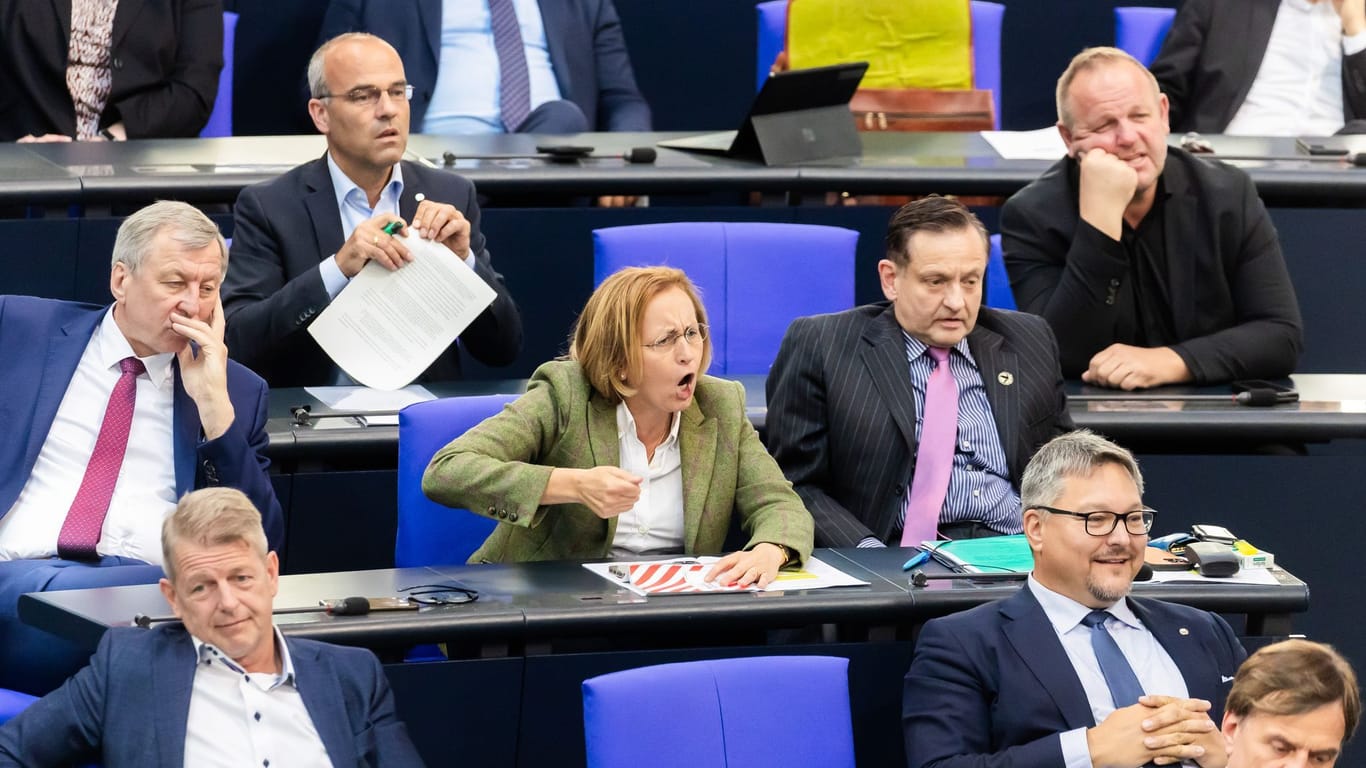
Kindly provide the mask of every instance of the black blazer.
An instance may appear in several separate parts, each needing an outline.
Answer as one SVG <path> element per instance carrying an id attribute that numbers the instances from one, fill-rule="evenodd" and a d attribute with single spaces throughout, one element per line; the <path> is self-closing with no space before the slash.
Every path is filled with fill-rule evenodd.
<path id="1" fill-rule="evenodd" d="M 242 189 L 234 209 L 234 234 L 222 296 L 227 321 L 225 338 L 231 356 L 256 371 L 273 387 L 324 385 L 334 383 L 338 369 L 305 329 L 330 301 L 317 266 L 337 252 L 346 240 L 325 155 L 275 179 Z M 430 200 L 454 205 L 471 223 L 470 247 L 476 258 L 476 271 L 498 294 L 495 300 L 421 377 L 422 382 L 460 379 L 459 346 L 487 365 L 497 366 L 510 364 L 522 348 L 521 316 L 501 276 L 493 269 L 480 226 L 480 213 L 473 184 L 461 176 L 403 161 L 404 190 L 400 202 L 400 216 L 410 222 L 419 203 L 414 197 L 420 193 Z"/>
<path id="2" fill-rule="evenodd" d="M 1163 220 L 1174 328 L 1181 342 L 1172 345 L 1200 385 L 1249 378 L 1279 378 L 1293 373 L 1303 348 L 1301 315 L 1274 228 L 1248 174 L 1225 164 L 1201 160 L 1177 148 L 1169 148 L 1162 179 L 1168 193 Z M 1132 324 L 1136 307 L 1112 299 L 1130 272 L 1123 246 L 1079 219 L 1079 165 L 1065 157 L 1006 202 L 1001 215 L 1003 250 L 1019 309 L 1045 317 L 1058 338 L 1063 375 L 1078 378 L 1094 355 L 1115 342 L 1116 323 Z"/>
<path id="3" fill-rule="evenodd" d="M 120 0 L 113 20 L 111 60 L 112 74 L 111 93 L 100 121 L 101 128 L 123 120 L 129 138 L 194 137 L 203 129 L 213 108 L 222 66 L 223 28 L 221 0 Z M 75 109 L 65 81 L 71 25 L 71 0 L 0 0 L 0 141 L 12 141 L 27 134 L 40 135 L 48 133 L 76 136 Z"/>
<path id="4" fill-rule="evenodd" d="M 612 0 L 538 0 L 550 58 L 562 99 L 575 103 L 584 114 L 591 131 L 651 131 L 651 110 L 637 87 L 619 19 Z M 321 29 L 322 41 L 348 31 L 366 31 L 385 39 L 399 52 L 408 79 L 415 89 L 411 105 L 411 126 L 414 133 L 420 132 L 438 75 L 443 0 L 331 0 Z M 498 71 L 483 74 L 496 78 Z"/>
<path id="5" fill-rule="evenodd" d="M 838 313 L 799 318 L 790 325 L 767 379 L 766 445 L 816 520 L 816 545 L 828 547 L 854 546 L 868 535 L 889 543 L 901 527 L 900 514 L 913 475 L 917 444 L 915 392 L 910 382 L 903 335 L 890 304 L 883 301 Z M 1049 439 L 1072 428 L 1058 367 L 1056 343 L 1046 324 L 1037 317 L 983 307 L 967 342 L 980 371 L 1015 488 L 1033 451 Z"/>
<path id="6" fill-rule="evenodd" d="M 1170 102 L 1169 122 L 1172 130 L 1179 133 L 1190 131 L 1219 134 L 1224 131 L 1243 103 L 1261 66 L 1281 0 L 1184 0 L 1159 53 L 1150 68 Z M 1342 75 L 1344 122 L 1366 117 L 1366 51 L 1343 57 Z"/>

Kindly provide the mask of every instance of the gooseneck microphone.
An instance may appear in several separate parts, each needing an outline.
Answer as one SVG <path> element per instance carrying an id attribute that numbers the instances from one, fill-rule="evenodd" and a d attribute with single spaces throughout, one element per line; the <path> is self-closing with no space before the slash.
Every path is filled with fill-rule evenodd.
<path id="1" fill-rule="evenodd" d="M 910 578 L 910 585 L 915 588 L 925 588 L 930 581 L 946 581 L 961 580 L 993 582 L 998 581 L 1021 581 L 1027 578 L 1030 573 L 1022 571 L 1016 571 L 985 573 L 962 573 L 956 572 L 928 574 L 921 570 L 916 570 Z M 1140 568 L 1135 576 L 1133 581 L 1151 581 L 1153 574 L 1153 569 L 1145 562 Z"/>
<path id="2" fill-rule="evenodd" d="M 1283 404 L 1295 403 L 1299 401 L 1299 391 L 1264 388 L 1252 388 L 1236 394 L 1220 395 L 1168 394 L 1150 392 L 1094 395 L 1086 394 L 1068 395 L 1068 400 L 1080 402 L 1095 401 L 1164 401 L 1187 402 L 1231 402 L 1252 407 L 1266 407 Z"/>

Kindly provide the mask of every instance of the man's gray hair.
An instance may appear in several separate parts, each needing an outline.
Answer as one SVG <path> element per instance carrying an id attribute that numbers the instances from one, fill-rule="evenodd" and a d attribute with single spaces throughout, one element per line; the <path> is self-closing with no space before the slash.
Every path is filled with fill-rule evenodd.
<path id="1" fill-rule="evenodd" d="M 1130 54 L 1116 47 L 1099 46 L 1085 49 L 1075 56 L 1057 82 L 1055 95 L 1058 120 L 1070 131 L 1073 127 L 1073 117 L 1069 102 L 1071 85 L 1076 76 L 1081 73 L 1103 65 L 1122 64 L 1131 64 L 1144 74 L 1152 87 L 1154 99 L 1160 99 L 1161 89 L 1154 75 L 1140 62 Z"/>
<path id="2" fill-rule="evenodd" d="M 362 32 L 347 32 L 332 38 L 325 42 L 312 54 L 307 67 L 307 81 L 311 98 L 321 98 L 330 93 L 325 77 L 324 63 L 327 56 L 336 46 L 349 42 L 364 40 L 376 40 L 388 44 L 381 38 L 373 34 Z"/>
<path id="3" fill-rule="evenodd" d="M 1135 458 L 1130 451 L 1088 430 L 1076 430 L 1054 438 L 1040 448 L 1030 460 L 1023 474 L 1021 485 L 1021 500 L 1023 509 L 1054 505 L 1062 495 L 1066 478 L 1087 476 L 1104 464 L 1116 464 L 1129 473 L 1141 497 L 1144 487 L 1142 476 Z"/>
<path id="4" fill-rule="evenodd" d="M 111 268 L 122 261 L 130 273 L 136 273 L 146 256 L 150 254 L 155 240 L 164 229 L 172 240 L 189 250 L 198 250 L 217 242 L 222 267 L 221 274 L 226 274 L 228 263 L 228 252 L 225 240 L 216 224 L 197 208 L 179 201 L 158 201 L 139 210 L 124 220 L 117 233 L 111 260 Z"/>

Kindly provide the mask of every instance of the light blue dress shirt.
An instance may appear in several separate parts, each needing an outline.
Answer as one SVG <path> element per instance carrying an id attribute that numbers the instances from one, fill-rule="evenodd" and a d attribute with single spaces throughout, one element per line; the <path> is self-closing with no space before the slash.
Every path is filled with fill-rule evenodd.
<path id="1" fill-rule="evenodd" d="M 471 0 L 444 0 L 442 7 L 442 25 L 437 78 L 423 124 L 424 133 L 449 134 L 501 133 L 508 132 L 501 119 L 499 65 L 494 43 L 490 12 L 486 2 Z M 560 99 L 561 95 L 551 62 L 542 18 L 537 0 L 513 0 L 523 41 L 530 82 L 530 106 L 533 110 L 546 102 Z"/>
<path id="2" fill-rule="evenodd" d="M 1080 623 L 1093 609 L 1045 587 L 1031 573 L 1026 584 L 1040 604 L 1059 639 L 1085 691 L 1096 724 L 1102 721 L 1116 708 L 1091 644 L 1091 630 Z M 1111 616 L 1103 626 L 1114 639 L 1135 673 L 1145 693 L 1186 698 L 1190 695 L 1181 671 L 1163 647 L 1132 611 L 1125 599 L 1107 608 Z M 1059 734 L 1066 768 L 1088 768 L 1092 765 L 1084 727 Z"/>
<path id="3" fill-rule="evenodd" d="M 399 217 L 399 203 L 404 188 L 401 164 L 395 164 L 390 180 L 384 187 L 374 208 L 369 205 L 367 194 L 343 172 L 328 152 L 327 163 L 341 219 L 343 241 L 348 239 L 358 225 L 379 213 L 390 213 Z M 347 284 L 349 280 L 342 272 L 333 254 L 321 261 L 319 267 L 324 286 L 331 300 L 335 298 Z"/>

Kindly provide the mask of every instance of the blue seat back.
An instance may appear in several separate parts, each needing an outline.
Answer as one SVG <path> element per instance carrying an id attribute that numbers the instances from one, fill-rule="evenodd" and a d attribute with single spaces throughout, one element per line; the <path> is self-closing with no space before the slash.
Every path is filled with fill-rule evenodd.
<path id="1" fill-rule="evenodd" d="M 0 688 L 0 724 L 7 722 L 25 709 L 39 697 L 13 690 Z"/>
<path id="2" fill-rule="evenodd" d="M 665 265 L 682 269 L 699 288 L 711 328 L 713 361 L 709 372 L 715 375 L 767 374 L 789 323 L 798 316 L 844 310 L 854 306 L 854 262 L 858 233 L 848 229 L 816 225 L 748 222 L 686 222 L 594 229 L 595 285 L 623 267 Z"/>
<path id="3" fill-rule="evenodd" d="M 785 43 L 787 0 L 767 0 L 756 5 L 758 32 L 756 67 L 756 92 L 761 89 L 778 54 L 783 50 Z"/>
<path id="4" fill-rule="evenodd" d="M 1001 234 L 990 235 L 990 246 L 985 282 L 984 301 L 985 305 L 993 308 L 1013 310 L 1017 308 L 1003 256 L 1003 250 L 1001 244 Z"/>
<path id="5" fill-rule="evenodd" d="M 992 91 L 995 110 L 995 123 L 999 128 L 1001 112 L 1001 39 L 1005 7 L 1002 3 L 971 0 L 974 64 L 974 88 Z M 767 0 L 756 5 L 758 36 L 756 48 L 756 91 L 761 88 L 777 55 L 785 47 L 787 6 L 789 0 Z"/>
<path id="6" fill-rule="evenodd" d="M 423 494 L 421 486 L 422 476 L 433 455 L 444 446 L 515 399 L 517 395 L 489 395 L 485 396 L 448 398 L 410 405 L 399 413 L 398 522 L 395 549 L 395 567 L 411 567 L 428 565 L 463 564 L 493 530 L 496 522 L 461 509 L 453 509 L 430 500 Z"/>
<path id="7" fill-rule="evenodd" d="M 226 11 L 223 14 L 223 66 L 221 70 L 217 95 L 208 121 L 198 136 L 203 138 L 232 136 L 233 84 L 233 71 L 235 32 L 238 19 L 238 13 Z"/>
<path id="8" fill-rule="evenodd" d="M 1152 7 L 1116 7 L 1114 11 L 1115 17 L 1115 45 L 1133 56 L 1145 66 L 1149 65 L 1156 57 L 1175 17 L 1176 9 Z"/>
<path id="9" fill-rule="evenodd" d="M 588 768 L 690 768 L 697 766 L 744 768 L 851 768 L 855 765 L 848 688 L 848 659 L 822 656 L 768 656 L 664 664 L 602 675 L 583 682 L 586 754 Z M 775 691 L 792 691 L 793 681 L 800 681 L 798 694 L 775 700 Z"/>

